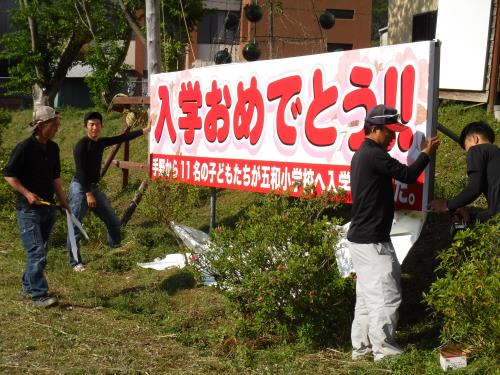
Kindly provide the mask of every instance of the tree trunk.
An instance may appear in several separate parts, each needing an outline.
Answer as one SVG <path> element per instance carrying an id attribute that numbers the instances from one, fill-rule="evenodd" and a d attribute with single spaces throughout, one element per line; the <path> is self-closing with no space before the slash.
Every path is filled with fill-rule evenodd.
<path id="1" fill-rule="evenodd" d="M 146 46 L 146 39 L 144 35 L 135 21 L 129 13 L 125 5 L 122 0 L 115 0 L 115 1 L 119 6 L 123 13 L 129 25 L 140 40 L 142 42 L 143 46 Z"/>
<path id="2" fill-rule="evenodd" d="M 35 83 L 32 88 L 32 94 L 34 107 L 43 106 L 50 106 L 53 104 L 50 99 L 49 94 L 39 83 Z"/>

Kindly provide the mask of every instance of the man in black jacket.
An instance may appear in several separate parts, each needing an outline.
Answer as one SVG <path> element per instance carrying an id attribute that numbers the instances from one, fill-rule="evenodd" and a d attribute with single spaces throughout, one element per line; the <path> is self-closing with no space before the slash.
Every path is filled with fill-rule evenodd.
<path id="1" fill-rule="evenodd" d="M 70 185 L 69 192 L 69 204 L 74 215 L 81 223 L 89 208 L 106 224 L 108 245 L 112 248 L 120 245 L 121 241 L 120 220 L 115 213 L 105 194 L 99 188 L 100 173 L 103 153 L 105 148 L 125 141 L 134 139 L 150 132 L 151 122 L 146 128 L 112 137 L 101 137 L 102 127 L 102 115 L 98 112 L 89 112 L 84 115 L 84 125 L 87 135 L 78 141 L 74 149 L 75 175 Z M 71 240 L 68 236 L 67 245 L 70 263 L 74 271 L 80 272 L 85 270 L 80 254 L 80 248 L 79 244 L 82 234 L 75 225 L 74 229 L 78 259 L 74 258 L 71 248 Z"/>
<path id="2" fill-rule="evenodd" d="M 440 212 L 456 212 L 467 221 L 476 219 L 482 222 L 487 220 L 500 212 L 500 148 L 494 144 L 495 140 L 495 135 L 493 130 L 486 122 L 472 122 L 465 126 L 460 135 L 460 143 L 467 153 L 467 166 L 468 182 L 465 188 L 454 198 L 450 200 L 438 199 L 431 202 L 430 206 L 433 211 Z M 478 198 L 482 193 L 485 196 L 489 207 L 471 218 L 463 208 Z"/>
<path id="3" fill-rule="evenodd" d="M 358 151 L 354 154 L 351 165 L 352 220 L 347 235 L 349 248 L 357 278 L 356 285 L 356 300 L 355 315 L 352 326 L 351 337 L 353 347 L 352 358 L 358 359 L 372 353 L 376 361 L 390 355 L 399 355 L 402 351 L 395 341 L 394 334 L 397 324 L 397 311 L 401 302 L 400 267 L 390 237 L 390 233 L 394 215 L 394 202 L 393 179 L 408 183 L 415 182 L 426 166 L 439 145 L 437 138 L 428 139 L 421 153 L 412 165 L 406 166 L 389 155 L 386 149 L 395 137 L 395 133 L 407 129 L 399 121 L 399 115 L 395 109 L 382 105 L 378 105 L 369 111 L 365 120 L 365 140 Z"/>
<path id="4" fill-rule="evenodd" d="M 30 124 L 32 135 L 20 143 L 15 147 L 3 172 L 5 179 L 16 190 L 16 215 L 22 241 L 26 254 L 26 267 L 22 280 L 22 288 L 21 293 L 24 298 L 31 298 L 35 306 L 42 307 L 49 307 L 57 304 L 57 298 L 48 294 L 48 283 L 44 274 L 47 258 L 49 237 L 55 220 L 56 212 L 54 205 L 54 192 L 63 208 L 68 208 L 60 176 L 60 165 L 59 146 L 52 140 L 58 131 L 60 124 L 60 117 L 53 108 L 46 106 L 39 106 L 34 109 L 33 116 L 33 122 Z"/>

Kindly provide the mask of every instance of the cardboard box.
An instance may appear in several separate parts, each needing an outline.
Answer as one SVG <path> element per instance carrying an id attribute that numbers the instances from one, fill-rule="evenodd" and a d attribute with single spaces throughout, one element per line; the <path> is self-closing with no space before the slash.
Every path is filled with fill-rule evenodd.
<path id="1" fill-rule="evenodd" d="M 440 353 L 440 365 L 444 371 L 452 370 L 467 367 L 467 358 L 461 347 L 453 344 L 449 344 L 442 347 Z"/>

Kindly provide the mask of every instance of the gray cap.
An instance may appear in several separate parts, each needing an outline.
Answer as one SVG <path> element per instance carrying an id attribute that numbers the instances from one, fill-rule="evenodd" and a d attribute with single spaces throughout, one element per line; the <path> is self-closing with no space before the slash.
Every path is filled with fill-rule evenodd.
<path id="1" fill-rule="evenodd" d="M 49 106 L 38 106 L 34 108 L 33 115 L 33 121 L 30 123 L 30 127 L 33 131 L 37 126 L 39 124 L 48 121 L 59 116 L 58 112 L 55 111 L 55 109 Z"/>
<path id="2" fill-rule="evenodd" d="M 367 114 L 365 121 L 365 127 L 376 126 L 384 127 L 394 132 L 401 132 L 407 129 L 408 127 L 402 124 L 400 115 L 396 109 L 382 104 L 379 104 L 372 108 Z"/>

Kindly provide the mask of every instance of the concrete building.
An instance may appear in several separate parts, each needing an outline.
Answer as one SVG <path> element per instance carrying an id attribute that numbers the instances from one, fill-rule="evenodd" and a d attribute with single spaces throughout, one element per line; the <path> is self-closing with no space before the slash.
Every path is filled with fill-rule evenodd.
<path id="1" fill-rule="evenodd" d="M 429 26 L 425 24 L 425 19 L 435 16 L 438 6 L 438 0 L 415 0 L 411 1 L 403 0 L 389 0 L 388 5 L 388 20 L 387 43 L 390 45 L 394 44 L 409 43 L 419 38 L 414 38 L 414 29 L 417 34 L 421 30 L 429 30 L 430 38 L 419 40 L 432 40 L 435 35 L 435 18 L 434 19 L 434 24 Z"/>
<path id="2" fill-rule="evenodd" d="M 424 40 L 440 39 L 442 43 L 441 50 L 440 98 L 485 103 L 490 111 L 500 104 L 500 0 L 480 0 L 476 1 L 464 0 L 388 0 L 388 21 L 387 44 L 394 44 L 405 43 Z M 473 85 L 469 82 L 472 75 L 477 76 Z"/>

